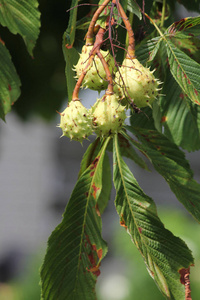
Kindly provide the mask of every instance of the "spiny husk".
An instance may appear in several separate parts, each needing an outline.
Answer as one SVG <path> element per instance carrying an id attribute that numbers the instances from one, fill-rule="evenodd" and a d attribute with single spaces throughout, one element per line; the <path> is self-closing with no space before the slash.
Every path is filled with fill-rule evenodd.
<path id="1" fill-rule="evenodd" d="M 159 80 L 154 77 L 153 72 L 155 71 L 150 71 L 150 69 L 145 67 L 136 59 L 132 59 L 125 58 L 119 70 L 116 74 L 115 81 L 117 84 L 114 89 L 117 91 L 121 98 L 125 97 L 133 102 L 139 108 L 147 106 L 151 106 L 154 101 L 158 95 L 159 89 L 158 87 L 160 83 Z"/>
<path id="2" fill-rule="evenodd" d="M 120 104 L 119 99 L 116 94 L 110 95 L 106 95 L 106 94 L 101 98 L 97 100 L 97 101 L 91 109 L 93 128 L 97 136 L 104 137 L 112 135 L 118 132 L 122 127 L 126 118 L 125 107 Z"/>
<path id="3" fill-rule="evenodd" d="M 82 142 L 85 139 L 90 135 L 92 134 L 92 119 L 88 110 L 84 107 L 80 101 L 74 101 L 72 100 L 67 107 L 61 114 L 60 112 L 60 124 L 57 126 L 61 128 L 63 132 L 62 136 L 66 136 L 73 140 Z"/>
<path id="4" fill-rule="evenodd" d="M 108 85 L 108 81 L 106 75 L 106 73 L 104 69 L 101 61 L 97 55 L 95 55 L 94 59 L 88 67 L 87 72 L 84 78 L 82 83 L 82 87 L 87 88 L 94 90 L 100 91 L 106 89 Z M 82 49 L 78 63 L 74 67 L 77 75 L 76 78 L 78 79 L 87 65 L 90 55 L 91 49 L 92 51 L 93 46 L 88 46 L 84 45 Z M 100 50 L 100 51 L 108 65 L 111 75 L 113 72 L 115 67 L 115 63 L 113 58 L 111 54 L 107 51 Z"/>

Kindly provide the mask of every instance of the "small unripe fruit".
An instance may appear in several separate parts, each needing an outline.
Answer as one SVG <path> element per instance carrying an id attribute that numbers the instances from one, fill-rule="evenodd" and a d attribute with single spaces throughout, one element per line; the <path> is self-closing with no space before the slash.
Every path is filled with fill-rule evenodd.
<path id="1" fill-rule="evenodd" d="M 104 137 L 112 135 L 116 133 L 122 128 L 124 121 L 126 118 L 125 107 L 121 105 L 116 94 L 112 94 L 114 95 L 105 95 L 100 99 L 97 100 L 97 101 L 91 109 L 91 113 L 93 118 L 92 122 L 93 124 L 93 128 L 97 136 Z"/>
<path id="2" fill-rule="evenodd" d="M 94 59 L 91 63 L 86 70 L 87 72 L 84 78 L 82 83 L 82 87 L 88 88 L 90 89 L 99 91 L 107 89 L 108 83 L 105 70 L 104 69 L 101 61 L 97 55 L 95 55 Z M 87 65 L 89 60 L 91 50 L 92 50 L 93 46 L 88 46 L 84 45 L 82 49 L 79 60 L 75 68 L 77 76 L 76 76 L 78 79 Z M 107 51 L 100 50 L 100 51 L 108 65 L 109 69 L 111 73 L 112 74 L 115 67 L 115 63 L 113 58 L 111 54 Z"/>
<path id="3" fill-rule="evenodd" d="M 75 101 L 72 100 L 67 107 L 62 113 L 60 113 L 61 118 L 60 119 L 60 123 L 59 127 L 61 128 L 63 132 L 62 136 L 66 136 L 73 140 L 82 142 L 84 138 L 85 139 L 90 135 L 92 134 L 92 123 L 91 121 L 92 119 L 89 112 L 88 111 L 82 104 L 79 100 Z"/>
<path id="4" fill-rule="evenodd" d="M 125 58 L 119 70 L 116 75 L 115 80 L 117 84 L 117 87 L 119 95 L 124 95 L 128 98 L 132 100 L 135 105 L 140 108 L 141 107 L 150 106 L 156 98 L 158 94 L 159 89 L 158 87 L 160 83 L 154 76 L 152 71 L 148 68 L 144 67 L 137 59 L 132 59 Z"/>

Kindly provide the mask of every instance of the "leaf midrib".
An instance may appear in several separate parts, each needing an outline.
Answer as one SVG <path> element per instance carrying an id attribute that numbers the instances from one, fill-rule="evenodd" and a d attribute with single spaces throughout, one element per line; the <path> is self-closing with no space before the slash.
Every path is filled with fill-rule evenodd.
<path id="1" fill-rule="evenodd" d="M 79 259 L 81 254 L 83 237 L 84 235 L 86 221 L 88 208 L 89 204 L 89 200 L 91 196 L 92 187 L 94 180 L 95 182 L 95 177 L 98 172 L 98 166 L 102 163 L 102 159 L 104 158 L 105 151 L 110 140 L 110 138 L 107 138 L 104 143 L 100 151 L 97 156 L 100 157 L 100 158 L 96 167 L 94 171 L 94 174 L 91 181 L 90 186 L 90 187 L 86 203 L 86 207 L 85 211 L 84 216 L 81 236 L 80 243 L 79 247 L 80 249 L 78 257 L 78 263 L 77 267 L 76 278 L 74 288 L 72 294 L 75 295 L 77 289 L 78 279 L 78 275 L 80 267 L 80 264 L 81 260 Z M 89 171 L 90 165 L 86 170 L 81 176 L 84 176 L 85 173 Z M 78 300 L 76 299 L 74 298 L 74 300 Z"/>
<path id="2" fill-rule="evenodd" d="M 123 183 L 124 190 L 126 197 L 129 208 L 129 212 L 130 211 L 135 224 L 137 228 L 137 230 L 141 239 L 144 243 L 146 248 L 147 248 L 145 241 L 142 240 L 144 240 L 142 235 L 139 230 L 138 227 L 135 217 L 132 211 L 131 205 L 129 199 L 128 193 L 127 192 L 126 185 L 124 179 L 123 173 L 120 161 L 118 146 L 117 135 L 115 137 L 115 149 L 117 150 L 116 153 L 118 163 L 118 167 L 121 175 L 122 185 Z"/>

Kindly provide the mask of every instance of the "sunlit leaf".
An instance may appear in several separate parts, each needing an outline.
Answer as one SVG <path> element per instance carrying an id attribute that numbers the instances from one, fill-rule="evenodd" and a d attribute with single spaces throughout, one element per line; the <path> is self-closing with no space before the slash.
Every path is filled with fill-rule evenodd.
<path id="1" fill-rule="evenodd" d="M 200 39 L 198 38 L 192 37 L 190 38 L 171 38 L 171 39 L 173 43 L 176 47 L 180 48 L 180 50 L 184 51 L 188 56 L 197 62 L 200 63 Z"/>
<path id="2" fill-rule="evenodd" d="M 44 300 L 53 300 L 57 299 L 64 300 L 75 300 L 79 299 L 86 300 L 96 300 L 95 289 L 96 278 L 101 274 L 99 269 L 101 261 L 106 254 L 107 248 L 105 241 L 101 238 L 101 219 L 97 205 L 98 200 L 102 190 L 102 170 L 105 152 L 109 139 L 109 137 L 103 145 L 101 150 L 90 166 L 81 174 L 73 191 L 65 212 L 63 218 L 62 222 L 58 225 L 49 238 L 47 251 L 41 271 L 42 296 Z"/>
<path id="3" fill-rule="evenodd" d="M 183 270 L 189 270 L 190 265 L 193 264 L 193 258 L 191 252 L 183 241 L 174 235 L 164 227 L 157 214 L 156 208 L 153 200 L 142 191 L 133 175 L 121 157 L 120 150 L 118 145 L 117 138 L 115 138 L 113 147 L 114 165 L 114 182 L 116 190 L 116 208 L 120 218 L 120 225 L 124 227 L 130 235 L 132 240 L 140 252 L 144 260 L 150 274 L 163 294 L 168 299 L 181 300 L 185 300 L 185 287 L 180 281 Z"/>
<path id="4" fill-rule="evenodd" d="M 136 55 L 139 61 L 143 64 L 148 63 L 146 62 L 151 62 L 155 57 L 159 49 L 162 39 L 163 38 L 158 37 L 154 37 L 151 39 L 147 38 L 149 39 L 145 40 L 136 47 Z"/>
<path id="5" fill-rule="evenodd" d="M 100 140 L 98 137 L 94 142 L 89 145 L 83 156 L 81 163 L 81 165 L 79 173 L 79 178 L 83 172 L 88 168 L 97 155 L 101 148 L 101 145 Z"/>
<path id="6" fill-rule="evenodd" d="M 110 198 L 111 189 L 112 189 L 111 171 L 109 159 L 107 154 L 105 154 L 102 170 L 102 189 L 97 202 L 96 207 L 98 209 L 98 213 L 101 215 L 106 207 Z M 100 150 L 101 149 L 101 145 L 100 140 L 98 137 L 94 142 L 90 144 L 85 153 L 82 160 L 81 165 L 81 170 L 80 168 L 79 176 L 86 170 L 95 158 Z"/>
<path id="7" fill-rule="evenodd" d="M 199 35 L 200 25 L 200 18 L 199 16 L 197 17 L 190 17 L 182 19 L 181 20 L 171 24 L 167 29 L 165 32 L 165 34 L 170 34 L 170 36 L 179 38 L 187 36 L 188 38 L 197 35 L 197 36 Z"/>
<path id="8" fill-rule="evenodd" d="M 40 13 L 38 9 L 38 0 L 0 0 L 0 21 L 1 25 L 8 27 L 10 31 L 14 34 L 20 34 L 25 42 L 28 51 L 32 56 L 35 44 L 39 34 L 40 22 Z"/>
<path id="9" fill-rule="evenodd" d="M 20 94 L 20 86 L 21 84 L 15 68 L 12 62 L 11 57 L 2 40 L 0 40 L 0 116 L 3 120 L 5 119 L 5 115 L 11 110 L 11 107 L 18 98 Z"/>

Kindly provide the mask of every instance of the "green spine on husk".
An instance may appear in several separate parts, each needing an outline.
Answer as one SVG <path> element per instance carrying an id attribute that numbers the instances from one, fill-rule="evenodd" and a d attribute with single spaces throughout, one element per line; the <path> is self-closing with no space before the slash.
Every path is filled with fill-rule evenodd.
<path id="1" fill-rule="evenodd" d="M 66 136 L 73 140 L 81 142 L 85 139 L 90 135 L 92 134 L 92 119 L 89 112 L 82 104 L 79 100 L 74 101 L 72 100 L 67 107 L 61 114 L 60 112 L 60 124 L 57 126 L 61 128 L 63 132 L 62 136 Z"/>
<path id="2" fill-rule="evenodd" d="M 94 59 L 90 64 L 86 70 L 87 72 L 84 78 L 82 83 L 82 87 L 92 89 L 90 90 L 95 90 L 99 91 L 104 90 L 108 87 L 108 82 L 104 68 L 101 61 L 97 55 L 95 55 Z M 77 80 L 79 78 L 86 66 L 88 62 L 90 55 L 91 49 L 92 51 L 93 46 L 88 46 L 84 45 L 82 49 L 78 63 L 74 67 L 77 75 L 76 76 Z M 113 73 L 115 67 L 115 63 L 114 59 L 111 54 L 107 51 L 100 50 L 100 51 L 109 67 L 111 74 Z"/>
<path id="3" fill-rule="evenodd" d="M 97 136 L 104 137 L 112 135 L 118 132 L 122 127 L 126 118 L 125 107 L 120 104 L 118 96 L 116 94 L 108 95 L 105 94 L 102 98 L 98 99 L 97 101 L 91 109 L 93 128 Z"/>
<path id="4" fill-rule="evenodd" d="M 115 91 L 119 94 L 120 98 L 125 97 L 133 102 L 139 108 L 147 106 L 151 106 L 154 101 L 158 95 L 160 88 L 158 88 L 159 84 L 161 83 L 153 74 L 154 71 L 150 71 L 150 69 L 143 66 L 136 58 L 134 59 L 125 58 L 119 70 L 116 74 L 115 79 L 116 84 L 115 87 Z"/>

